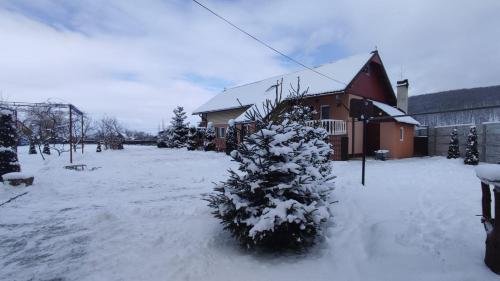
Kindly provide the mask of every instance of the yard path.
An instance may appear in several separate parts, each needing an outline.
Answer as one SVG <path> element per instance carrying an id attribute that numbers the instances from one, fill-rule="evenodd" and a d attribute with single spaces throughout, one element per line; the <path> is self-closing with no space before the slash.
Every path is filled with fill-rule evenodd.
<path id="1" fill-rule="evenodd" d="M 0 186 L 0 201 L 29 189 L 28 194 L 0 208 L 0 280 L 333 280 L 498 280 L 483 264 L 484 232 L 476 214 L 480 213 L 480 189 L 471 167 L 462 165 L 459 161 L 436 158 L 413 159 L 381 162 L 368 161 L 366 188 L 359 184 L 360 161 L 338 162 L 333 163 L 336 180 L 334 219 L 326 231 L 326 239 L 309 252 L 301 255 L 274 256 L 250 253 L 242 250 L 211 215 L 203 196 L 212 190 L 213 183 L 226 178 L 226 170 L 235 165 L 224 154 L 128 146 L 125 150 L 96 153 L 90 148 L 83 162 L 90 167 L 102 167 L 94 171 L 77 172 L 62 169 L 68 159 L 53 156 L 45 163 L 36 155 L 19 154 L 24 170 L 36 174 L 35 186 L 15 189 Z"/>

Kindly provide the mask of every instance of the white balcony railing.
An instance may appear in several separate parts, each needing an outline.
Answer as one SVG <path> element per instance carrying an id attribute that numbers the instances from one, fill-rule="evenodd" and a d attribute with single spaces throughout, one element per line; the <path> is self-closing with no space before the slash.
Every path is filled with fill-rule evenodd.
<path id="1" fill-rule="evenodd" d="M 346 121 L 342 120 L 328 119 L 324 119 L 320 120 L 317 120 L 305 121 L 308 126 L 318 125 L 326 130 L 329 134 L 330 135 L 343 135 L 347 134 L 347 130 Z"/>

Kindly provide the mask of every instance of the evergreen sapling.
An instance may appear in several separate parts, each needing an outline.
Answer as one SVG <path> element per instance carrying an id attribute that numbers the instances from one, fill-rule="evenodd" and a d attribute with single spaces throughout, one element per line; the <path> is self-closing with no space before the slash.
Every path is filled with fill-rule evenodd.
<path id="1" fill-rule="evenodd" d="M 191 151 L 197 150 L 199 145 L 199 135 L 200 135 L 197 128 L 193 126 L 192 125 L 189 129 L 187 137 L 187 149 Z"/>
<path id="2" fill-rule="evenodd" d="M 37 154 L 35 143 L 33 139 L 30 139 L 29 142 L 29 154 Z"/>
<path id="3" fill-rule="evenodd" d="M 43 148 L 42 153 L 49 155 L 51 154 L 50 147 L 48 142 L 45 142 Z"/>
<path id="4" fill-rule="evenodd" d="M 331 153 L 331 147 L 326 141 L 327 133 L 324 129 L 305 126 L 305 121 L 296 122 L 290 119 L 284 114 L 270 114 L 280 107 L 280 94 L 276 86 L 277 96 L 275 103 L 266 103 L 263 107 L 263 115 L 256 108 L 247 119 L 260 121 L 258 131 L 246 137 L 236 150 L 231 153 L 231 157 L 239 164 L 238 171 L 230 170 L 229 179 L 216 185 L 215 192 L 208 198 L 209 206 L 214 209 L 213 213 L 215 217 L 220 219 L 225 228 L 247 248 L 262 247 L 274 250 L 301 248 L 313 244 L 318 235 L 321 234 L 322 226 L 331 217 L 330 206 L 330 194 L 333 187 L 330 162 L 328 160 Z M 307 110 L 299 106 L 295 109 Z"/>
<path id="5" fill-rule="evenodd" d="M 471 165 L 477 165 L 479 162 L 479 156 L 477 138 L 477 130 L 475 126 L 472 126 L 468 135 L 467 139 L 465 156 L 464 160 L 464 164 Z"/>
<path id="6" fill-rule="evenodd" d="M 184 122 L 187 117 L 184 111 L 183 107 L 179 106 L 173 110 L 174 115 L 171 121 L 171 147 L 178 148 L 185 147 L 187 143 L 188 125 Z"/>
<path id="7" fill-rule="evenodd" d="M 207 124 L 207 128 L 205 132 L 204 140 L 204 144 L 203 144 L 205 152 L 206 151 L 214 151 L 216 150 L 216 146 L 215 141 L 216 136 L 213 124 L 214 123 L 210 122 Z"/>
<path id="8" fill-rule="evenodd" d="M 460 157 L 459 147 L 459 143 L 458 139 L 457 130 L 458 129 L 454 128 L 451 133 L 450 138 L 448 153 L 447 158 L 450 159 L 455 159 Z"/>
<path id="9" fill-rule="evenodd" d="M 235 125 L 235 121 L 232 119 L 228 121 L 228 126 L 225 138 L 225 151 L 228 156 L 231 152 L 236 149 L 238 144 L 237 135 L 237 130 Z"/>
<path id="10" fill-rule="evenodd" d="M 18 161 L 16 148 L 17 146 L 17 133 L 14 122 L 13 117 L 13 112 L 8 110 L 2 109 L 0 112 L 0 181 L 3 181 L 2 176 L 7 173 L 16 172 L 20 172 L 20 165 Z"/>

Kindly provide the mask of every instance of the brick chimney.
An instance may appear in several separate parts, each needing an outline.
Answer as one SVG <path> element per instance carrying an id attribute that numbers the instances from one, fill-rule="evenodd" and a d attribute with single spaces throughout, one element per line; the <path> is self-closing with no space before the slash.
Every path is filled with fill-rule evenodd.
<path id="1" fill-rule="evenodd" d="M 401 110 L 407 113 L 408 109 L 408 93 L 409 83 L 407 79 L 403 79 L 405 80 L 397 81 L 397 107 Z"/>

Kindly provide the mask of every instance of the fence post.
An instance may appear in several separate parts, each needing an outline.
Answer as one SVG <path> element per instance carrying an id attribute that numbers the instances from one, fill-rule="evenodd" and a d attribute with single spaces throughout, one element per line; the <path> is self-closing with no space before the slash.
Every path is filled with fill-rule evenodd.
<path id="1" fill-rule="evenodd" d="M 487 161 L 487 124 L 485 124 L 483 123 L 481 127 L 483 130 L 483 134 L 482 132 L 483 139 L 481 144 L 481 148 L 480 161 L 485 162 Z"/>
<path id="2" fill-rule="evenodd" d="M 494 273 L 500 274 L 500 224 L 493 222 L 493 228 L 487 235 L 486 242 L 485 263 Z M 495 204 L 495 219 L 498 217 L 500 220 L 500 187 L 495 185 L 493 189 Z"/>

